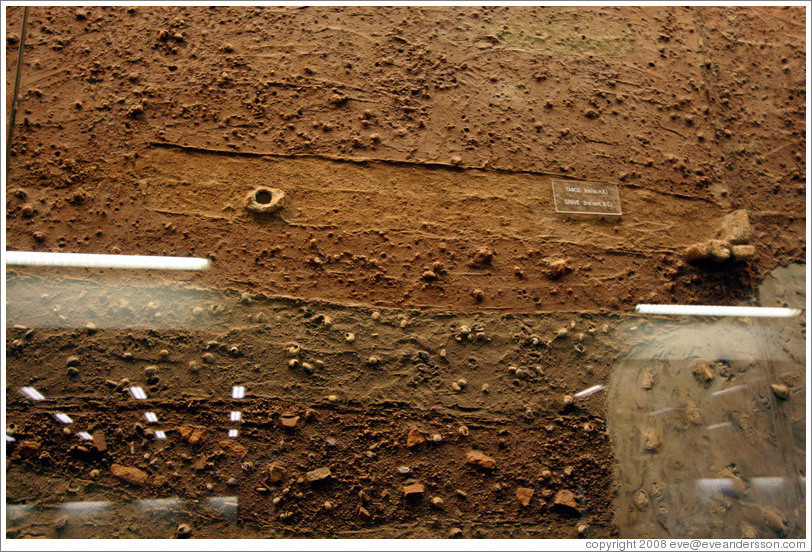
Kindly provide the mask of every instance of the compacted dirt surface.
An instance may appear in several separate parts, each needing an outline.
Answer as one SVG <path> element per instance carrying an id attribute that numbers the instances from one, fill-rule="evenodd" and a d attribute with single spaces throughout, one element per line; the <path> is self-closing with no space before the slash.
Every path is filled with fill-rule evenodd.
<path id="1" fill-rule="evenodd" d="M 8 267 L 7 278 L 6 464 L 7 538 L 106 537 L 596 538 L 618 536 L 689 536 L 678 507 L 695 501 L 691 490 L 661 491 L 661 479 L 674 476 L 691 489 L 723 480 L 724 499 L 746 503 L 732 513 L 738 537 L 803 536 L 803 443 L 785 439 L 722 440 L 718 444 L 775 459 L 776 473 L 762 473 L 708 450 L 693 466 L 674 465 L 696 436 L 663 421 L 652 435 L 638 418 L 682 391 L 674 410 L 722 415 L 717 403 L 702 410 L 706 395 L 738 384 L 762 398 L 742 431 L 801 432 L 805 317 L 793 320 L 769 370 L 732 364 L 726 351 L 694 344 L 711 335 L 741 339 L 739 326 L 686 327 L 629 316 L 637 303 L 775 304 L 756 293 L 765 276 L 805 258 L 805 13 L 802 8 L 264 7 L 32 7 L 29 14 L 6 191 L 6 237 L 9 250 L 206 257 L 212 266 L 200 272 Z M 605 182 L 619 186 L 621 216 L 556 213 L 553 180 Z M 11 107 L 23 8 L 6 10 L 6 98 Z M 280 210 L 265 215 L 248 211 L 246 197 L 260 186 L 285 192 Z M 699 509 L 690 514 L 708 520 L 697 536 L 729 536 L 728 525 Z M 716 383 L 696 387 L 693 363 L 705 358 Z M 727 253 L 686 256 L 686 247 L 708 242 Z M 780 478 L 785 486 L 780 505 L 770 498 Z M 663 370 L 646 388 L 637 376 Z M 795 294 L 805 265 L 793 265 Z M 729 407 L 740 421 L 744 401 Z M 711 513 L 733 507 L 717 499 Z"/>

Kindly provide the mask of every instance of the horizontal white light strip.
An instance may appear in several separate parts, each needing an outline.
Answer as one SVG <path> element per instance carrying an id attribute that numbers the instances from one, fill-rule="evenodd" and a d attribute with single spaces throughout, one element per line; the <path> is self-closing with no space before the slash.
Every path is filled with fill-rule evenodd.
<path id="1" fill-rule="evenodd" d="M 84 440 L 92 440 L 92 436 L 87 432 L 83 431 L 78 433 L 78 437 Z"/>
<path id="2" fill-rule="evenodd" d="M 71 424 L 74 422 L 73 421 L 67 414 L 63 413 L 55 413 L 54 416 L 55 419 L 64 424 Z"/>
<path id="3" fill-rule="evenodd" d="M 152 412 L 145 412 L 144 415 L 147 422 L 152 423 L 157 423 L 158 419 L 156 414 Z"/>
<path id="4" fill-rule="evenodd" d="M 726 316 L 749 317 L 791 317 L 801 315 L 801 309 L 755 307 L 721 306 L 685 305 L 644 304 L 640 304 L 635 307 L 635 313 L 641 314 L 658 315 L 701 316 Z"/>
<path id="5" fill-rule="evenodd" d="M 234 386 L 232 390 L 232 398 L 236 399 L 240 399 L 244 398 L 245 394 L 245 387 L 243 386 Z"/>
<path id="6" fill-rule="evenodd" d="M 605 385 L 596 385 L 594 386 L 574 394 L 574 397 L 582 397 L 587 396 L 605 389 Z"/>
<path id="7" fill-rule="evenodd" d="M 166 439 L 166 435 L 164 431 L 160 430 L 156 430 L 154 433 L 155 437 L 158 439 Z"/>
<path id="8" fill-rule="evenodd" d="M 719 429 L 724 427 L 728 427 L 732 425 L 730 422 L 723 422 L 725 423 L 720 423 L 707 426 L 706 429 L 708 430 L 712 430 Z"/>
<path id="9" fill-rule="evenodd" d="M 7 265 L 36 266 L 73 267 L 175 270 L 204 270 L 210 267 L 210 260 L 202 258 L 158 256 L 124 255 L 65 253 L 39 252 L 5 251 Z"/>
<path id="10" fill-rule="evenodd" d="M 721 390 L 711 393 L 712 396 L 718 396 L 732 392 L 737 391 L 746 387 L 744 384 L 740 384 L 726 389 Z"/>
<path id="11" fill-rule="evenodd" d="M 237 437 L 239 432 L 235 429 L 231 429 L 230 431 L 229 429 L 228 436 L 231 438 L 235 438 Z"/>
<path id="12" fill-rule="evenodd" d="M 230 421 L 232 421 L 237 422 L 241 420 L 241 414 L 243 414 L 239 411 L 232 411 L 230 414 Z"/>
<path id="13" fill-rule="evenodd" d="M 6 442 L 14 442 L 15 440 L 15 438 L 11 436 L 6 434 L 5 437 Z"/>
<path id="14" fill-rule="evenodd" d="M 147 396 L 142 387 L 136 386 L 131 386 L 129 390 L 133 398 L 139 400 L 143 400 L 147 398 Z"/>
<path id="15" fill-rule="evenodd" d="M 20 391 L 34 401 L 40 401 L 45 399 L 45 397 L 35 389 L 32 387 L 21 387 Z"/>

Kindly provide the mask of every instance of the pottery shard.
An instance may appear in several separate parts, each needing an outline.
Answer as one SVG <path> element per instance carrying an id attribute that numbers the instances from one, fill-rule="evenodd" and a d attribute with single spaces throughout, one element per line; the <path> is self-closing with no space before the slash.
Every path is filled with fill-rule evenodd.
<path id="1" fill-rule="evenodd" d="M 182 439 L 191 445 L 195 445 L 203 439 L 205 435 L 205 429 L 186 425 L 180 426 L 177 429 Z"/>
<path id="2" fill-rule="evenodd" d="M 786 400 L 788 399 L 790 394 L 788 386 L 783 384 L 777 383 L 775 384 L 771 384 L 771 387 L 774 393 L 779 399 Z"/>
<path id="3" fill-rule="evenodd" d="M 479 451 L 471 451 L 467 453 L 466 459 L 466 463 L 482 469 L 492 470 L 496 468 L 496 461 L 492 458 Z"/>
<path id="4" fill-rule="evenodd" d="M 220 447 L 227 455 L 232 456 L 240 457 L 241 458 L 246 456 L 248 451 L 246 447 L 231 440 L 223 440 L 218 443 Z"/>
<path id="5" fill-rule="evenodd" d="M 723 218 L 722 224 L 719 235 L 721 239 L 731 244 L 748 244 L 751 236 L 751 228 L 749 220 L 748 211 L 744 209 L 740 209 L 730 213 Z"/>
<path id="6" fill-rule="evenodd" d="M 287 470 L 282 466 L 275 464 L 271 464 L 268 468 L 268 478 L 271 483 L 278 483 L 282 481 L 287 475 Z"/>
<path id="7" fill-rule="evenodd" d="M 413 427 L 408 433 L 407 437 L 406 446 L 409 447 L 413 447 L 418 445 L 424 442 L 425 438 L 419 430 Z"/>
<path id="8" fill-rule="evenodd" d="M 424 485 L 422 483 L 415 481 L 411 481 L 404 485 L 402 488 L 403 493 L 405 498 L 415 498 L 420 496 L 424 493 L 425 489 Z"/>
<path id="9" fill-rule="evenodd" d="M 332 476 L 330 469 L 326 467 L 322 467 L 310 471 L 306 473 L 306 479 L 311 483 L 317 483 L 324 482 Z"/>
<path id="10" fill-rule="evenodd" d="M 708 362 L 704 361 L 700 361 L 695 364 L 693 368 L 693 374 L 697 381 L 701 383 L 706 385 L 713 381 L 715 374 L 712 368 Z"/>
<path id="11" fill-rule="evenodd" d="M 534 489 L 522 487 L 518 487 L 516 490 L 516 497 L 520 504 L 525 507 L 529 506 L 531 500 L 534 493 Z"/>
<path id="12" fill-rule="evenodd" d="M 554 499 L 554 506 L 564 509 L 579 512 L 579 506 L 575 496 L 571 491 L 564 489 L 557 492 Z"/>
<path id="13" fill-rule="evenodd" d="M 145 485 L 148 481 L 148 474 L 142 470 L 134 467 L 123 466 L 115 463 L 110 466 L 111 472 L 114 476 L 133 485 L 140 486 Z"/>

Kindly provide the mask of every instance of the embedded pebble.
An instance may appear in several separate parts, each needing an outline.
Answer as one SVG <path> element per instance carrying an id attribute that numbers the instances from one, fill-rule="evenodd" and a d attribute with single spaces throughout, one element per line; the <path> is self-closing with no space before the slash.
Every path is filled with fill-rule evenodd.
<path id="1" fill-rule="evenodd" d="M 774 393 L 779 399 L 784 400 L 788 400 L 790 393 L 789 388 L 784 384 L 779 383 L 775 383 L 770 385 Z"/>

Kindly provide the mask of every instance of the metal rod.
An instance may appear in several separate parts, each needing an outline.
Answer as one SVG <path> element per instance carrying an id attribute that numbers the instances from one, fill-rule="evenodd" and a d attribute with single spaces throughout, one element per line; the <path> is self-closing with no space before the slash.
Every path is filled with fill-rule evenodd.
<path id="1" fill-rule="evenodd" d="M 15 123 L 18 100 L 18 92 L 26 33 L 28 13 L 28 6 L 24 7 L 22 26 L 16 71 L 9 122 L 7 133 L 6 152 L 6 173 L 7 177 L 10 163 L 10 153 L 13 130 Z"/>

